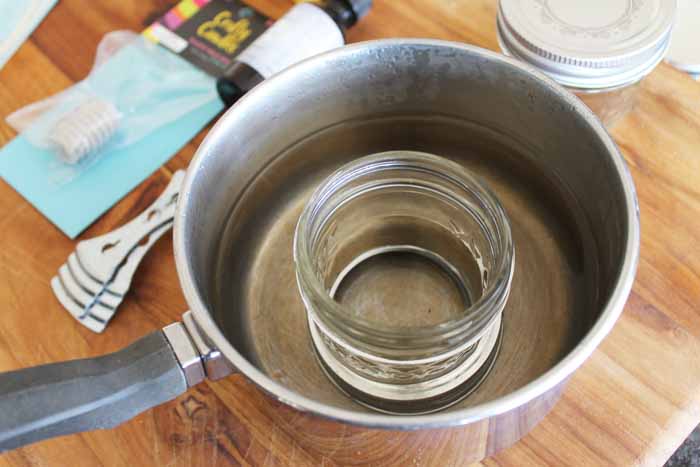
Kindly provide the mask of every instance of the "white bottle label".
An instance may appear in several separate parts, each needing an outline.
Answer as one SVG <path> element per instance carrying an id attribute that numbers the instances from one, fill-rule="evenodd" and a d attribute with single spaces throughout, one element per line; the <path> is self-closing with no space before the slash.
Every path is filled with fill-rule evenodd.
<path id="1" fill-rule="evenodd" d="M 302 3 L 295 6 L 267 30 L 242 52 L 235 59 L 250 66 L 266 79 L 292 65 L 312 56 L 337 48 L 344 45 L 344 38 L 340 27 L 334 22 L 330 16 L 318 7 L 307 3 Z"/>

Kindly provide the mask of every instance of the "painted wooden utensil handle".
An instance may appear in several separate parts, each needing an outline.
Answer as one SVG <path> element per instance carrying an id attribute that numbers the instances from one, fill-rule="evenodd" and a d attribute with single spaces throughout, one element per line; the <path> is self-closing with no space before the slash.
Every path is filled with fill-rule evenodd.
<path id="1" fill-rule="evenodd" d="M 148 409 L 172 399 L 185 392 L 187 385 L 184 374 L 168 341 L 162 331 L 156 331 L 122 350 L 100 357 L 39 366 L 0 374 L 0 452 L 49 438 L 89 430 L 113 427 Z"/>

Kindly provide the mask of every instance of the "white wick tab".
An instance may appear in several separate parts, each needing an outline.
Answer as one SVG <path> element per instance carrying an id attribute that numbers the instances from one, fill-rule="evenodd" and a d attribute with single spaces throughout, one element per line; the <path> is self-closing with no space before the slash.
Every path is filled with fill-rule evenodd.
<path id="1" fill-rule="evenodd" d="M 96 98 L 83 103 L 62 117 L 49 132 L 49 140 L 55 148 L 61 160 L 68 164 L 76 164 L 89 155 L 98 150 L 113 137 L 117 130 L 122 116 L 113 104 L 104 100 Z"/>

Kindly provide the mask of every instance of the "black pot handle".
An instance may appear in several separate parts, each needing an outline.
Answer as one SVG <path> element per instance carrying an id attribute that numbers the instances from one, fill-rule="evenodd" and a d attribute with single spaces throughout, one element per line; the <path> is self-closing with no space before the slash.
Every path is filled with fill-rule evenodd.
<path id="1" fill-rule="evenodd" d="M 175 398 L 185 392 L 188 386 L 185 375 L 164 332 L 159 330 L 137 341 L 125 349 L 100 357 L 39 366 L 0 374 L 0 452 L 12 449 L 48 438 L 91 430 L 113 427 L 148 409 Z"/>

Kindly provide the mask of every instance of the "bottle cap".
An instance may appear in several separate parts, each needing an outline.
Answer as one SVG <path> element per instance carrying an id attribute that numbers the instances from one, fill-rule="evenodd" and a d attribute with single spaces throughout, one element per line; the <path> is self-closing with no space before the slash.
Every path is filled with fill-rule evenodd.
<path id="1" fill-rule="evenodd" d="M 561 84 L 571 87 L 585 89 L 602 89 L 626 85 L 636 82 L 650 72 L 662 59 L 668 47 L 676 11 L 676 0 L 500 0 L 497 21 L 499 43 L 505 52 L 542 70 Z"/>
<path id="2" fill-rule="evenodd" d="M 236 103 L 245 93 L 242 89 L 229 79 L 222 77 L 216 81 L 216 88 L 219 96 L 227 108 Z"/>
<path id="3" fill-rule="evenodd" d="M 372 0 L 346 0 L 350 5 L 355 15 L 357 22 L 361 19 L 368 13 L 371 8 L 372 4 Z"/>

